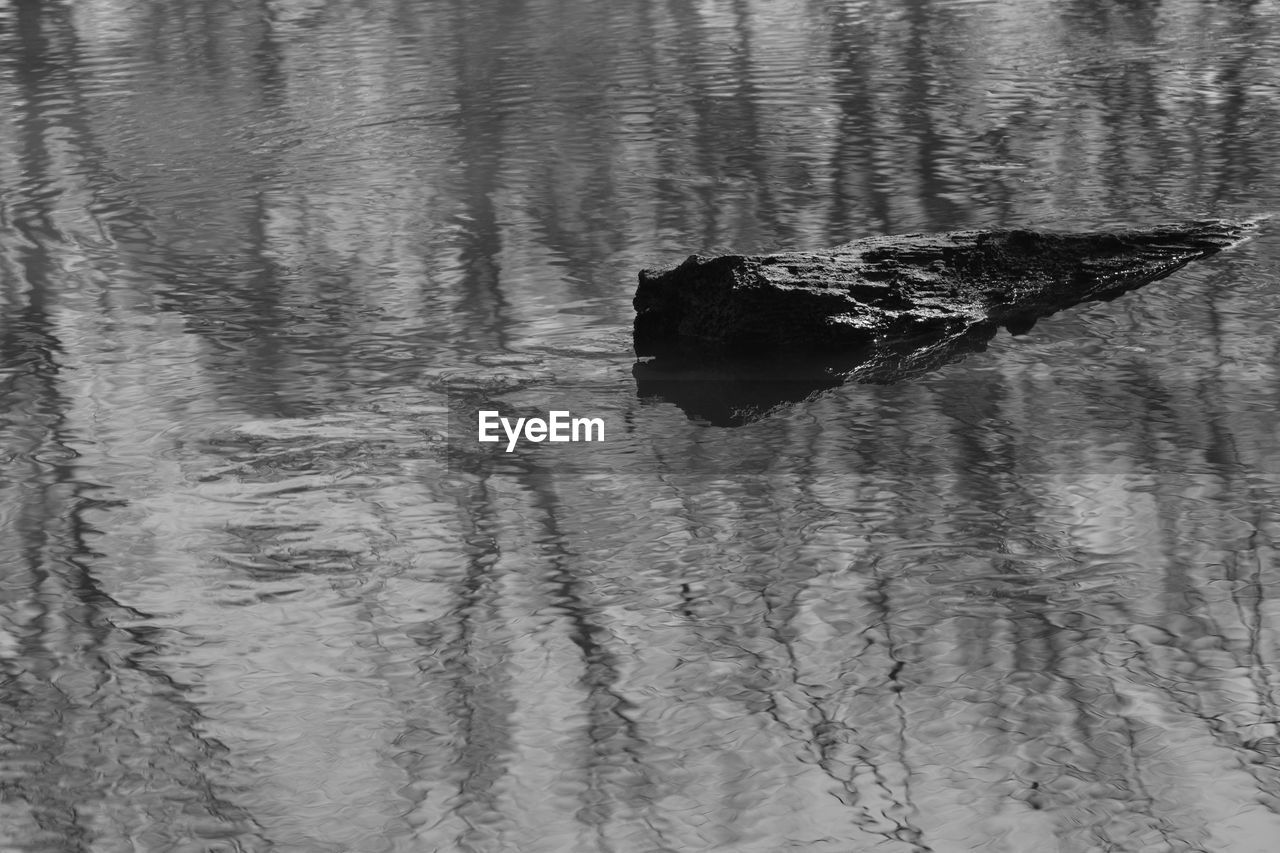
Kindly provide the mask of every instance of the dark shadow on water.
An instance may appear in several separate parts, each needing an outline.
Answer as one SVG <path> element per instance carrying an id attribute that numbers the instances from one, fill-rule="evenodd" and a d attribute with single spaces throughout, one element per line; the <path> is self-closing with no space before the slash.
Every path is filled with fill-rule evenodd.
<path id="1" fill-rule="evenodd" d="M 960 334 L 926 335 L 878 342 L 848 353 L 799 354 L 791 353 L 756 356 L 713 355 L 675 345 L 647 352 L 653 357 L 635 364 L 633 370 L 639 398 L 657 398 L 677 405 L 691 419 L 723 427 L 736 427 L 755 422 L 848 383 L 893 384 L 911 380 L 982 351 L 1002 327 L 991 324 L 971 327 Z"/>

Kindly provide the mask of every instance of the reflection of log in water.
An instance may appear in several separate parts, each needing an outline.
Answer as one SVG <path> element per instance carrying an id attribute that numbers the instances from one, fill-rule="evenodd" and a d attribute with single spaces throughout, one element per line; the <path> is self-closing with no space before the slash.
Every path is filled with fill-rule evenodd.
<path id="1" fill-rule="evenodd" d="M 663 349 L 657 357 L 636 363 L 633 369 L 639 397 L 657 397 L 679 405 L 690 417 L 721 426 L 741 426 L 849 382 L 884 384 L 907 381 L 984 349 L 999 327 L 986 325 L 954 336 L 924 335 L 862 346 L 844 354 L 777 354 L 756 356 L 710 355 L 677 346 Z"/>
<path id="2" fill-rule="evenodd" d="M 637 354 L 655 358 L 634 368 L 641 396 L 659 396 L 678 404 L 690 414 L 724 426 L 745 423 L 846 382 L 892 383 L 907 380 L 981 350 L 1002 326 L 1017 335 L 1029 331 L 1037 320 L 1086 301 L 1108 300 L 1169 275 L 1191 261 L 1211 255 L 1243 239 L 1258 221 L 1206 220 L 1137 231 L 1055 234 L 1019 230 L 867 238 L 826 252 L 688 259 L 673 270 L 641 272 L 636 298 L 635 343 Z"/>

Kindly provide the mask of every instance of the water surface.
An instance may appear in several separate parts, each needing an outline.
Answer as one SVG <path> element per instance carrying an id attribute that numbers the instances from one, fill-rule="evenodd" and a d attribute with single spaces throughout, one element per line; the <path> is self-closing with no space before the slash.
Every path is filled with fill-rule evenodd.
<path id="1" fill-rule="evenodd" d="M 636 271 L 699 253 L 822 248 L 871 234 L 1002 226 L 1085 228 L 1280 211 L 1280 6 L 1275 2 L 937 2 L 706 0 L 699 2 L 75 2 L 0 2 L 0 9 L 0 461 L 0 846 L 13 851 L 1096 851 L 1270 851 L 1280 826 L 1278 632 L 1280 229 L 1112 303 L 1075 309 L 908 384 L 841 386 L 737 429 L 721 428 L 637 387 L 629 332 Z M 605 419 L 605 442 L 501 449 L 472 440 L 479 409 L 528 415 L 554 408 Z"/>

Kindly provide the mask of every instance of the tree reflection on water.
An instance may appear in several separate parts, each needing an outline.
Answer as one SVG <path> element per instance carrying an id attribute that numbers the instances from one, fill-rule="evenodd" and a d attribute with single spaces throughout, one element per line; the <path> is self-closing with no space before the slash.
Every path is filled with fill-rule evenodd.
<path id="1" fill-rule="evenodd" d="M 1005 226 L 1096 227 L 1276 210 L 1280 35 L 1273 3 L 645 2 L 133 2 L 0 3 L 0 248 L 0 841 L 10 850 L 631 850 L 1270 849 L 1279 804 L 1272 597 L 1277 495 L 1275 233 L 1110 305 L 1072 312 L 910 384 L 844 387 L 737 430 L 720 430 L 637 394 L 629 336 L 635 272 L 699 253 L 823 248 L 866 234 Z M 477 406 L 537 408 L 552 400 L 609 419 L 610 439 L 598 447 L 449 455 Z"/>

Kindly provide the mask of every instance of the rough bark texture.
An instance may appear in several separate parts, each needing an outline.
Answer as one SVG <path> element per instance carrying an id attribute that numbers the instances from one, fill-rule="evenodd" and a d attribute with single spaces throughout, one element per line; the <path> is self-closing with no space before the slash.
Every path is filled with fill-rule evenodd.
<path id="1" fill-rule="evenodd" d="M 859 240 L 825 252 L 801 252 L 755 256 L 691 257 L 673 270 L 642 270 L 636 297 L 635 344 L 639 355 L 653 354 L 676 341 L 710 350 L 757 353 L 778 350 L 805 352 L 843 351 L 924 336 L 935 345 L 942 339 L 967 336 L 983 328 L 1005 327 L 1015 334 L 1028 330 L 1038 319 L 1081 302 L 1108 299 L 1169 275 L 1192 260 L 1210 255 L 1241 240 L 1256 221 L 1203 220 L 1130 231 L 1063 234 L 1018 230 L 878 237 Z"/>

